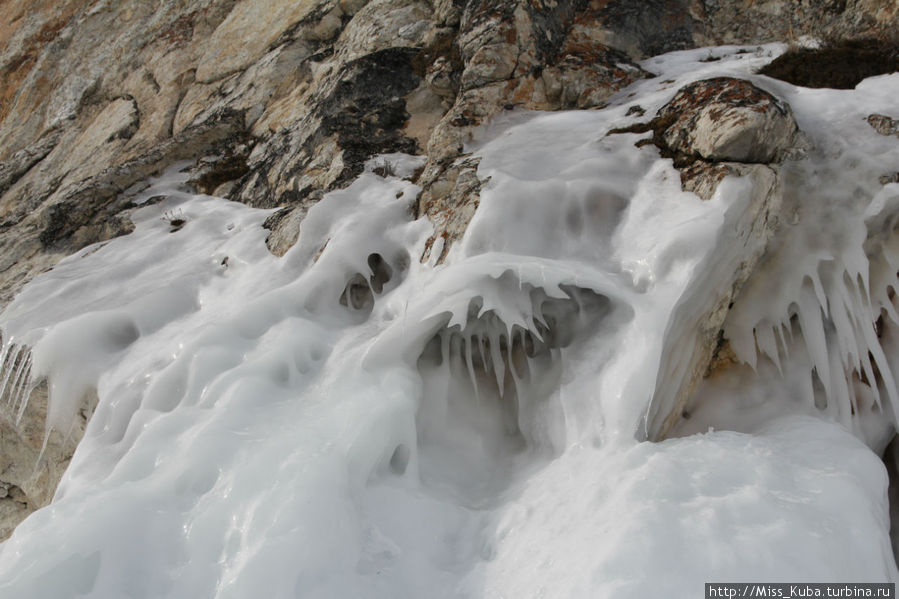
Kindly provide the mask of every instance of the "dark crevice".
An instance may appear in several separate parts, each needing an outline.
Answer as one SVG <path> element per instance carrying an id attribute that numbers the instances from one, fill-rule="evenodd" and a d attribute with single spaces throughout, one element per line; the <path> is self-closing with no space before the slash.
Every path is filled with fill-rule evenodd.
<path id="1" fill-rule="evenodd" d="M 892 42 L 885 42 L 872 38 L 829 42 L 818 48 L 792 48 L 759 70 L 759 73 L 799 86 L 817 88 L 852 89 L 865 78 L 899 71 L 899 44 Z"/>

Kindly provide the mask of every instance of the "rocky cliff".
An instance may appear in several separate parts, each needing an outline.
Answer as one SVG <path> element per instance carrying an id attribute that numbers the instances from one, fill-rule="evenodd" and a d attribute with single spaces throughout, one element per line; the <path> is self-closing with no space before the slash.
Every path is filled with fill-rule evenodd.
<path id="1" fill-rule="evenodd" d="M 893 34 L 899 11 L 893 0 L 804 1 L 682 0 L 671 2 L 628 0 L 517 1 L 513 0 L 181 0 L 177 2 L 0 0 L 0 268 L 0 309 L 29 280 L 80 248 L 131 232 L 131 203 L 148 178 L 179 162 L 191 172 L 191 184 L 198 191 L 277 211 L 267 221 L 269 250 L 281 256 L 295 243 L 306 213 L 326 192 L 349 186 L 372 156 L 396 152 L 427 156 L 426 164 L 410 177 L 422 190 L 408 210 L 433 222 L 434 232 L 420 260 L 440 262 L 464 232 L 477 207 L 482 182 L 465 144 L 478 129 L 506 110 L 596 109 L 625 86 L 652 75 L 638 60 L 667 51 L 717 44 L 750 44 L 813 37 L 884 37 Z M 679 415 L 693 386 L 723 350 L 718 340 L 727 309 L 765 248 L 779 209 L 777 162 L 803 145 L 788 106 L 746 82 L 721 79 L 686 88 L 658 114 L 633 113 L 632 130 L 653 131 L 652 142 L 682 169 L 684 187 L 708 198 L 725 174 L 750 174 L 755 186 L 753 220 L 745 227 L 745 257 L 726 294 L 694 309 L 707 327 L 677 340 L 691 349 L 676 375 L 682 383 L 659 402 L 649 436 L 663 436 Z M 1 422 L 0 507 L 13 523 L 49 500 L 86 417 L 69 440 L 53 437 L 37 471 L 24 471 L 42 452 L 42 401 L 34 398 L 23 423 Z"/>

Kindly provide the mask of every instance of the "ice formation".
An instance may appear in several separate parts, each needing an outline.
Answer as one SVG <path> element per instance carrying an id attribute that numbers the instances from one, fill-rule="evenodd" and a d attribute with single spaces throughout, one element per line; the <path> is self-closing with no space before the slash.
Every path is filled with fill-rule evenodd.
<path id="1" fill-rule="evenodd" d="M 267 253 L 261 224 L 269 212 L 185 192 L 177 169 L 157 179 L 139 198 L 166 197 L 134 210 L 135 233 L 77 253 L 30 283 L 0 317 L 3 334 L 0 398 L 15 417 L 37 381 L 48 380 L 50 397 L 48 425 L 65 431 L 85 394 L 95 391 L 100 401 L 52 504 L 32 514 L 0 548 L 0 595 L 23 597 L 696 597 L 705 581 L 879 581 L 899 579 L 890 544 L 886 472 L 877 454 L 892 434 L 899 372 L 899 317 L 893 302 L 899 243 L 892 233 L 899 208 L 899 184 L 879 185 L 876 177 L 899 162 L 896 141 L 880 137 L 863 122 L 864 115 L 888 110 L 899 95 L 899 74 L 871 79 L 848 91 L 801 89 L 752 74 L 779 46 L 747 54 L 719 47 L 720 62 L 701 62 L 709 50 L 672 53 L 645 62 L 658 77 L 630 86 L 601 111 L 511 115 L 471 143 L 485 184 L 475 219 L 442 265 L 418 262 L 431 227 L 407 210 L 418 189 L 404 178 L 422 158 L 388 155 L 396 177 L 368 172 L 310 209 L 297 244 L 282 260 Z M 605 136 L 636 102 L 652 113 L 688 81 L 719 74 L 747 77 L 790 103 L 812 150 L 785 168 L 784 221 L 769 256 L 753 275 L 727 321 L 726 336 L 742 366 L 705 381 L 676 437 L 659 443 L 643 441 L 654 395 L 679 357 L 668 336 L 697 323 L 677 322 L 678 306 L 702 301 L 739 257 L 729 245 L 751 192 L 746 179 L 726 179 L 709 202 L 681 190 L 679 173 L 653 149 L 634 147 L 635 135 Z M 174 210 L 185 224 L 175 232 L 166 216 Z"/>

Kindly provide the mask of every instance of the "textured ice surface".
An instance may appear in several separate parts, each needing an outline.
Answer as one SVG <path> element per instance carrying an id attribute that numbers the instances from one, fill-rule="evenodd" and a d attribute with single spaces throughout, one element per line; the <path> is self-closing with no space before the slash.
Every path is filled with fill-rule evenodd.
<path id="1" fill-rule="evenodd" d="M 85 390 L 96 388 L 100 403 L 52 504 L 30 516 L 0 548 L 0 595 L 23 597 L 260 597 L 345 598 L 497 597 L 696 597 L 705 581 L 878 581 L 898 578 L 889 543 L 885 469 L 872 450 L 889 432 L 875 406 L 892 406 L 896 332 L 888 326 L 881 340 L 864 336 L 879 305 L 895 320 L 886 288 L 896 270 L 890 244 L 897 185 L 879 188 L 870 178 L 899 157 L 895 143 L 866 130 L 863 115 L 887 109 L 899 90 L 899 75 L 864 82 L 856 91 L 800 90 L 751 74 L 778 46 L 746 54 L 718 47 L 723 60 L 705 64 L 706 49 L 651 58 L 645 65 L 660 76 L 625 89 L 604 111 L 516 115 L 485 130 L 469 149 L 482 156 L 478 175 L 487 180 L 472 226 L 441 267 L 418 263 L 431 226 L 409 217 L 416 186 L 367 171 L 347 189 L 330 193 L 308 212 L 298 243 L 280 260 L 267 253 L 261 224 L 269 212 L 182 191 L 177 172 L 162 177 L 143 195 L 167 198 L 134 211 L 135 233 L 82 251 L 30 283 L 1 316 L 5 347 L 31 347 L 30 359 L 7 360 L 18 390 L 43 376 L 50 382 L 50 425 L 64 429 Z M 685 82 L 719 74 L 747 75 L 788 100 L 817 149 L 789 171 L 791 222 L 728 324 L 728 336 L 747 365 L 704 385 L 678 438 L 655 444 L 637 441 L 665 359 L 665 335 L 678 302 L 701 300 L 714 283 L 701 276 L 732 257 L 726 243 L 748 195 L 747 181 L 728 179 L 709 202 L 681 191 L 679 174 L 651 148 L 635 148 L 636 135 L 605 136 L 637 102 L 651 115 Z M 814 388 L 812 366 L 822 381 L 836 381 L 878 346 L 879 402 L 870 386 L 852 395 L 837 383 Z M 411 170 L 420 158 L 392 155 L 398 174 Z M 766 331 L 785 323 L 793 340 L 772 342 Z M 846 415 L 863 394 L 868 417 Z M 843 297 L 848 325 L 832 304 Z M 172 216 L 187 222 L 174 232 Z"/>

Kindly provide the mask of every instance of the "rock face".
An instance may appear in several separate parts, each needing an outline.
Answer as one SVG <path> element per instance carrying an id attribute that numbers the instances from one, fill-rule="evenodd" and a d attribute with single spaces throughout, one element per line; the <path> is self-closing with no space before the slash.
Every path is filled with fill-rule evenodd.
<path id="1" fill-rule="evenodd" d="M 422 259 L 439 262 L 464 232 L 478 204 L 477 162 L 463 150 L 473 131 L 506 108 L 549 110 L 599 107 L 616 91 L 647 74 L 634 60 L 665 51 L 715 43 L 755 43 L 818 33 L 849 35 L 888 33 L 897 16 L 896 3 L 874 0 L 810 3 L 805 0 L 745 3 L 741 0 L 560 0 L 187 0 L 159 3 L 130 0 L 4 0 L 0 28 L 0 276 L 0 310 L 24 283 L 79 248 L 131 231 L 129 187 L 180 161 L 191 160 L 195 189 L 278 211 L 268 222 L 271 250 L 281 256 L 294 243 L 307 210 L 326 192 L 349 184 L 373 154 L 395 152 L 426 154 L 428 161 L 416 180 L 423 190 L 410 209 L 431 219 L 436 229 Z M 769 162 L 788 141 L 790 116 L 763 95 L 751 108 L 729 103 L 730 84 L 705 90 L 715 101 L 669 127 L 663 142 L 678 151 L 712 161 Z M 2 473 L 0 499 L 13 520 L 50 497 Z M 710 195 L 723 170 L 743 168 L 700 163 L 694 189 Z M 25 456 L 33 440 L 13 427 L 4 431 L 1 454 Z M 52 469 L 46 489 L 53 489 L 62 469 Z M 67 449 L 52 459 L 65 464 Z"/>
<path id="2" fill-rule="evenodd" d="M 75 448 L 83 435 L 90 412 L 96 404 L 96 396 L 87 400 L 78 415 L 67 437 L 57 431 L 51 432 L 44 447 L 45 422 L 47 411 L 47 386 L 41 383 L 31 394 L 30 400 L 19 420 L 7 413 L 0 414 L 0 504 L 0 540 L 6 539 L 20 521 L 33 511 L 50 503 L 60 479 L 67 468 Z"/>

